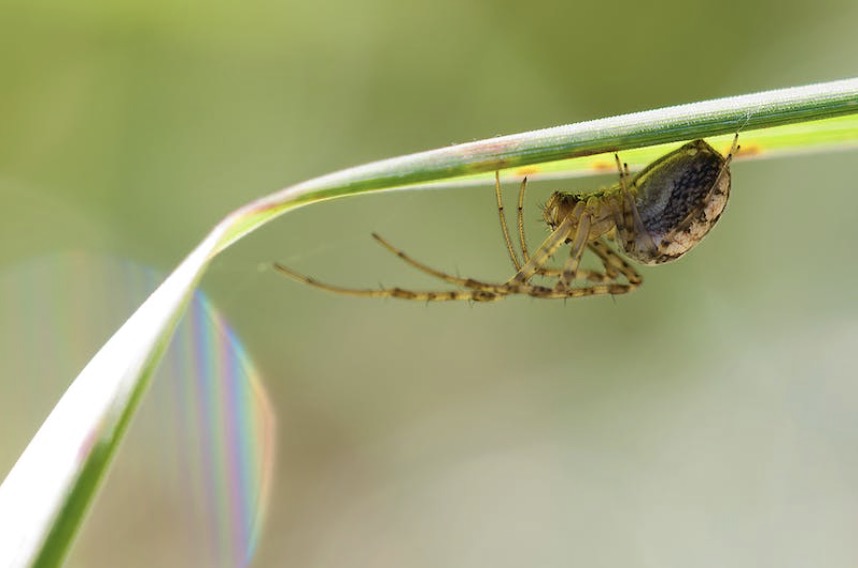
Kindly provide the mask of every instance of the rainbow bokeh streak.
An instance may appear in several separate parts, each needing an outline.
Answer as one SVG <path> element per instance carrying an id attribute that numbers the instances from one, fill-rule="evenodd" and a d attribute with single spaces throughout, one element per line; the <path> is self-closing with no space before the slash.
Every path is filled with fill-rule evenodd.
<path id="1" fill-rule="evenodd" d="M 192 451 L 176 457 L 177 463 L 183 464 L 188 485 L 196 488 L 193 506 L 207 522 L 206 547 L 215 557 L 207 559 L 206 566 L 247 566 L 252 558 L 257 545 L 268 499 L 274 456 L 274 415 L 258 375 L 241 344 L 223 318 L 203 295 L 197 293 L 189 307 L 186 320 L 177 331 L 174 343 L 176 347 L 167 354 L 163 366 L 175 366 L 177 376 L 189 378 L 172 383 L 176 415 L 181 417 L 182 427 L 177 430 L 186 439 L 176 447 Z"/>
<path id="2" fill-rule="evenodd" d="M 224 319 L 201 292 L 195 294 L 124 442 L 104 488 L 82 530 L 70 560 L 81 565 L 98 565 L 100 560 L 128 554 L 139 560 L 151 557 L 158 566 L 248 567 L 255 553 L 265 518 L 274 464 L 275 418 L 267 393 L 246 350 Z M 84 363 L 162 280 L 152 272 L 132 263 L 84 253 L 70 253 L 33 260 L 0 270 L 0 376 L 7 380 L 0 381 L 0 409 L 10 449 L 0 446 L 0 480 L 52 405 Z M 115 535 L 130 534 L 126 541 Z"/>

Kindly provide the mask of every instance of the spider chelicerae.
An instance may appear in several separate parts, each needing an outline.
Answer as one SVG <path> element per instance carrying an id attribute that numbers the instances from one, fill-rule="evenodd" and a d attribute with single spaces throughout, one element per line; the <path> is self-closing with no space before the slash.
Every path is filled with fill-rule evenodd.
<path id="1" fill-rule="evenodd" d="M 506 248 L 516 273 L 504 283 L 493 283 L 451 275 L 416 260 L 374 232 L 372 238 L 412 267 L 459 288 L 445 291 L 420 291 L 401 288 L 357 289 L 323 283 L 278 263 L 274 265 L 279 272 L 298 282 L 335 293 L 361 297 L 387 297 L 423 301 L 495 301 L 511 295 L 526 295 L 539 298 L 565 298 L 628 293 L 641 285 L 642 278 L 620 253 L 641 264 L 652 265 L 675 260 L 699 243 L 717 222 L 726 206 L 731 186 L 730 164 L 739 147 L 737 133 L 727 156 L 723 156 L 702 139 L 692 141 L 654 161 L 633 177 L 615 153 L 619 179 L 617 184 L 589 194 L 554 192 L 544 206 L 543 217 L 551 232 L 538 248 L 530 253 L 525 236 L 523 210 L 527 178 L 522 179 L 518 197 L 517 221 L 519 250 L 514 247 L 505 216 L 499 174 L 495 174 L 495 189 L 499 219 Z M 547 267 L 548 260 L 565 244 L 569 244 L 569 254 L 561 268 Z M 583 255 L 590 250 L 600 266 L 594 270 L 580 267 Z M 539 277 L 551 285 L 533 283 L 534 277 Z"/>

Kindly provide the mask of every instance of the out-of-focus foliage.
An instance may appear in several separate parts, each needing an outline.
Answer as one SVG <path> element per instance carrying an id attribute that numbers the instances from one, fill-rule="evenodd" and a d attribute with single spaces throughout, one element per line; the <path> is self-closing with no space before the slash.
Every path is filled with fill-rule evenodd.
<path id="1" fill-rule="evenodd" d="M 275 259 L 327 280 L 350 285 L 428 284 L 371 243 L 369 232 L 376 230 L 422 260 L 466 275 L 501 278 L 509 274 L 489 190 L 392 194 L 328 203 L 298 211 L 241 243 L 217 261 L 203 286 L 234 325 L 266 379 L 278 413 L 280 461 L 258 566 L 673 565 L 854 565 L 858 550 L 851 535 L 856 507 L 854 347 L 858 332 L 853 243 L 858 240 L 852 153 L 735 165 L 733 196 L 724 217 L 705 243 L 677 264 L 645 270 L 645 287 L 629 297 L 558 303 L 517 299 L 491 306 L 428 306 L 333 297 L 289 283 L 257 267 Z M 352 164 L 456 142 L 678 103 L 854 75 L 856 6 L 848 2 L 807 8 L 775 2 L 679 3 L 436 2 L 424 5 L 372 0 L 328 3 L 8 2 L 0 19 L 0 198 L 6 215 L 0 229 L 0 264 L 66 248 L 98 249 L 169 270 L 225 212 L 277 187 Z M 144 500 L 133 506 L 99 502 L 70 559 L 70 565 L 135 565 L 137 547 L 183 546 L 157 537 L 158 517 L 126 513 L 148 507 Z M 33 433 L 27 425 L 5 424 L 0 451 L 4 472 Z M 531 234 L 539 234 L 537 205 L 557 183 L 534 186 L 528 206 Z M 0 397 L 33 396 L 25 377 L 2 377 Z M 565 181 L 563 188 L 582 189 L 601 180 Z M 137 479 L 114 478 L 135 496 Z M 43 392 L 45 410 L 57 395 Z"/>

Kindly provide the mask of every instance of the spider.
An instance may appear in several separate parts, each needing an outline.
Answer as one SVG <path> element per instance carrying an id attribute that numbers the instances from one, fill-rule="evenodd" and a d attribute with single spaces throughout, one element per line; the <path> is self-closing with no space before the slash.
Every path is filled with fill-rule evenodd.
<path id="1" fill-rule="evenodd" d="M 495 191 L 501 228 L 506 248 L 516 273 L 504 283 L 493 283 L 450 275 L 414 259 L 374 232 L 372 236 L 379 244 L 414 268 L 459 288 L 445 291 L 418 291 L 400 288 L 356 289 L 326 284 L 275 262 L 276 270 L 295 281 L 335 293 L 361 297 L 388 297 L 429 302 L 463 300 L 480 302 L 497 301 L 513 294 L 552 299 L 628 293 L 642 285 L 642 276 L 617 252 L 641 264 L 652 265 L 676 260 L 700 242 L 719 219 L 726 205 L 731 187 L 730 162 L 739 149 L 737 132 L 726 159 L 702 139 L 692 141 L 658 159 L 633 177 L 615 153 L 619 179 L 617 184 L 589 194 L 554 192 L 544 206 L 543 217 L 551 233 L 531 255 L 526 242 L 523 219 L 523 207 L 527 177 L 522 180 L 518 196 L 517 224 L 520 255 L 513 245 L 504 211 L 499 173 L 495 172 Z M 563 244 L 569 244 L 569 255 L 560 269 L 547 267 L 547 262 Z M 580 266 L 583 255 L 588 250 L 594 254 L 601 266 L 593 271 Z M 532 282 L 537 275 L 554 285 L 543 285 Z M 614 240 L 617 251 L 608 242 Z"/>

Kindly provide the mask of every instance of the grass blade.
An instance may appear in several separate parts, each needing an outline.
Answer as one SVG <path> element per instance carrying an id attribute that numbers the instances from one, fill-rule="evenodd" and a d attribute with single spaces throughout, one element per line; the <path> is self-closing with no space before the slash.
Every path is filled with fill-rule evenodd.
<path id="1" fill-rule="evenodd" d="M 245 235 L 291 209 L 328 199 L 552 162 L 703 137 L 728 136 L 741 129 L 743 146 L 756 148 L 761 152 L 792 151 L 829 145 L 854 145 L 858 138 L 858 122 L 852 114 L 858 112 L 858 78 L 678 106 L 474 142 L 358 166 L 295 185 L 251 203 L 231 214 L 192 252 L 87 365 L 67 391 L 0 487 L 0 566 L 60 565 L 148 384 L 151 375 L 199 279 L 213 257 Z M 776 136 L 767 138 L 762 128 L 787 127 Z M 835 134 L 828 137 L 816 135 L 824 131 Z"/>

